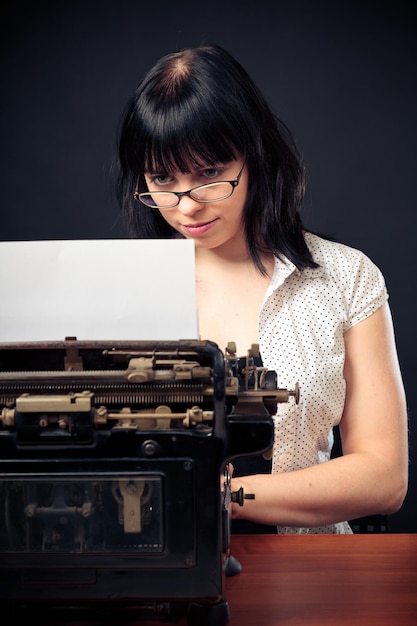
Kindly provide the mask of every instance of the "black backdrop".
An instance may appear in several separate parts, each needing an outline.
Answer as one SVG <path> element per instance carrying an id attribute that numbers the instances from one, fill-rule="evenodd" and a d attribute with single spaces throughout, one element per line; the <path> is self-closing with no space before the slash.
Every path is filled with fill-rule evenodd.
<path id="1" fill-rule="evenodd" d="M 414 328 L 417 316 L 414 271 L 416 191 L 416 22 L 407 2 L 277 0 L 248 3 L 227 0 L 210 2 L 105 0 L 6 1 L 0 11 L 1 23 L 1 188 L 0 240 L 117 238 L 123 236 L 118 210 L 112 195 L 109 174 L 117 126 L 125 103 L 146 69 L 163 54 L 203 42 L 216 42 L 228 48 L 246 67 L 267 96 L 277 114 L 290 126 L 304 155 L 308 171 L 308 190 L 305 208 L 306 224 L 363 250 L 379 265 L 386 277 L 395 324 L 399 354 L 409 401 L 411 460 L 409 493 L 403 509 L 391 518 L 391 528 L 398 532 L 417 532 L 416 428 L 414 424 L 417 407 L 415 368 L 417 343 Z"/>

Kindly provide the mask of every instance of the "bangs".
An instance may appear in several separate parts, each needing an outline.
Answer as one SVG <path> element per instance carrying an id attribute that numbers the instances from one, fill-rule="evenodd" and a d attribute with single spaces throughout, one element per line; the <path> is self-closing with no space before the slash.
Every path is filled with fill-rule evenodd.
<path id="1" fill-rule="evenodd" d="M 142 138 L 143 154 L 142 172 L 171 172 L 175 170 L 184 173 L 189 173 L 193 168 L 206 167 L 218 163 L 226 163 L 237 158 L 240 148 L 223 122 L 217 117 L 213 119 L 208 119 L 209 115 L 183 112 L 178 106 L 172 109 L 157 112 L 147 124 Z"/>

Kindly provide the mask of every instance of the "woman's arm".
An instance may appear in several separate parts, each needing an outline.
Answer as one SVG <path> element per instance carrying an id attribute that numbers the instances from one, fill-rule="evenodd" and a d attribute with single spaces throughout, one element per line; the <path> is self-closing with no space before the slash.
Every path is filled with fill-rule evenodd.
<path id="1" fill-rule="evenodd" d="M 262 523 L 302 527 L 311 527 L 334 523 L 373 514 L 391 514 L 399 509 L 405 497 L 408 481 L 408 445 L 406 400 L 398 360 L 390 311 L 387 303 L 368 318 L 348 330 L 345 335 L 346 354 L 344 372 L 346 383 L 346 402 L 340 426 L 343 456 L 309 468 L 286 473 L 248 476 L 232 478 L 232 492 L 243 486 L 245 493 L 255 493 L 255 500 L 245 500 L 244 507 L 232 504 L 232 518 L 246 519 Z"/>

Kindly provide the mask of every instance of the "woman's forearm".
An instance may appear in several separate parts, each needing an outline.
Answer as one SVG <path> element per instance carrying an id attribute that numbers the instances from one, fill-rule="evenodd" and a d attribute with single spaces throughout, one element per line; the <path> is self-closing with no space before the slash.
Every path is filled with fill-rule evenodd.
<path id="1" fill-rule="evenodd" d="M 353 453 L 309 468 L 286 473 L 274 474 L 262 474 L 232 478 L 232 491 L 236 491 L 242 486 L 245 494 L 254 494 L 255 499 L 245 499 L 243 507 L 236 503 L 232 503 L 232 518 L 243 519 L 265 524 L 305 527 L 311 527 L 340 522 L 372 514 L 390 514 L 396 512 L 401 505 L 407 489 L 407 473 L 406 464 L 394 466 L 370 453 Z"/>

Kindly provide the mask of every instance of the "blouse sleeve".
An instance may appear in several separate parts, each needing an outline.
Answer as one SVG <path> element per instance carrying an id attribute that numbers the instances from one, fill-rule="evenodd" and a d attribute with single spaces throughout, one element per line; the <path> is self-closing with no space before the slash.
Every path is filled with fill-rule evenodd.
<path id="1" fill-rule="evenodd" d="M 349 257 L 349 273 L 345 276 L 348 280 L 346 287 L 346 311 L 347 315 L 345 325 L 346 330 L 370 316 L 388 300 L 388 294 L 384 277 L 381 271 L 365 254 L 358 250 L 354 249 L 347 249 L 346 253 Z"/>

